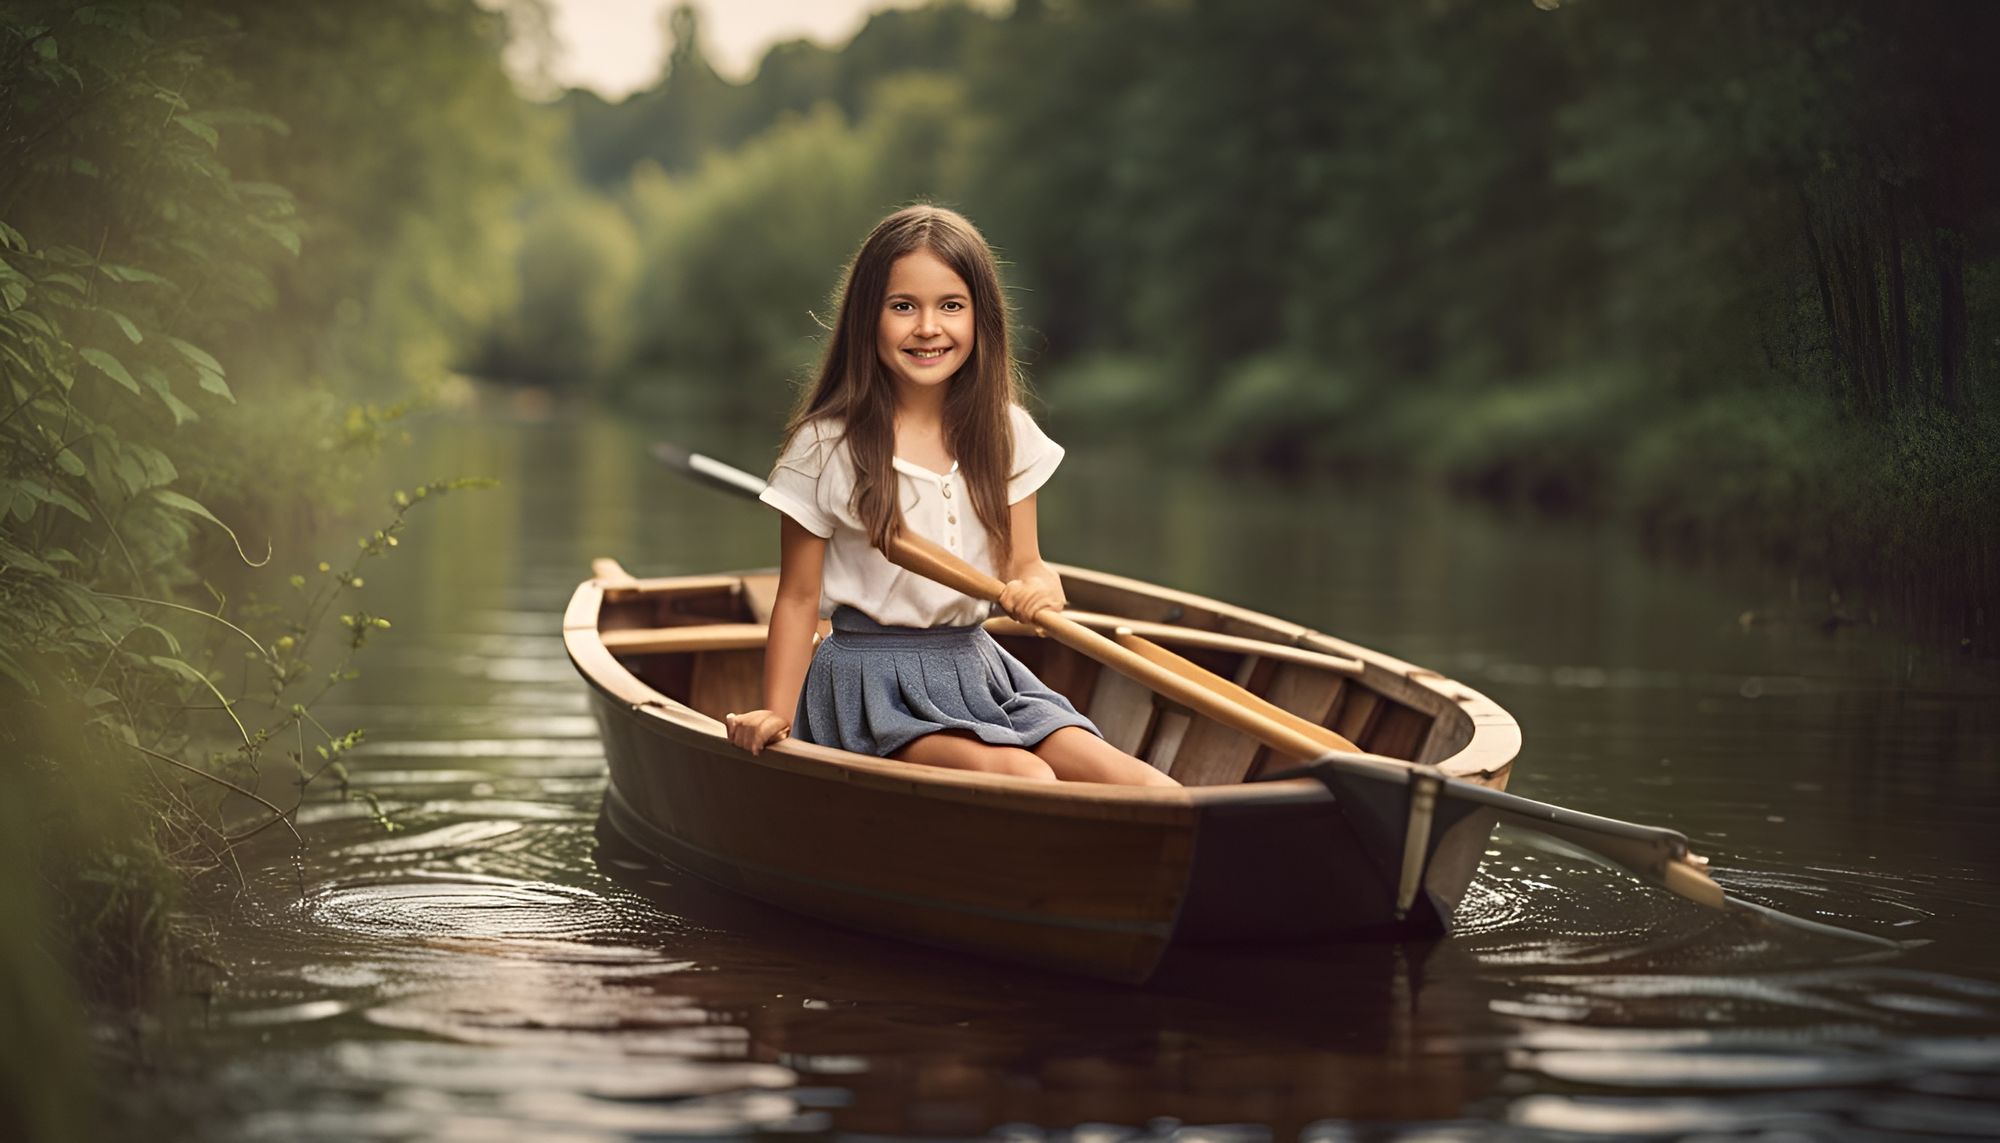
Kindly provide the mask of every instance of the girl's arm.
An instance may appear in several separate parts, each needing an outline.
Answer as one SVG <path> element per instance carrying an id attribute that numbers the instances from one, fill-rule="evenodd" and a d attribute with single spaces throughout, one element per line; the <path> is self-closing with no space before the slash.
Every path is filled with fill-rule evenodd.
<path id="1" fill-rule="evenodd" d="M 1010 563 L 1002 578 L 1006 581 L 999 599 L 1000 606 L 1012 617 L 1023 622 L 1031 622 L 1034 615 L 1050 607 L 1060 610 L 1067 605 L 1059 576 L 1042 560 L 1039 548 L 1035 494 L 1030 494 L 1011 506 L 1012 549 Z"/>
<path id="2" fill-rule="evenodd" d="M 725 717 L 733 744 L 754 753 L 788 733 L 813 650 L 813 636 L 817 627 L 826 540 L 812 534 L 789 516 L 782 516 L 780 580 L 768 630 L 763 685 L 764 709 Z"/>

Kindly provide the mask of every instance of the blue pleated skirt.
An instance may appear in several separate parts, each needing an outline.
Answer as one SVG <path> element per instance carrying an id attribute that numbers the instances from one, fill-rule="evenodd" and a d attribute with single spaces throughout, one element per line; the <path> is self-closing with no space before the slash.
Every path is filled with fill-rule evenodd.
<path id="1" fill-rule="evenodd" d="M 990 744 L 1031 748 L 1058 729 L 1072 725 L 1100 733 L 1067 699 L 1043 685 L 1021 662 L 998 645 L 981 626 L 918 628 L 881 626 L 858 610 L 841 605 L 832 614 L 833 632 L 817 646 L 803 685 L 792 733 L 797 739 L 868 755 L 888 756 L 923 735 L 948 730 L 965 731 Z"/>

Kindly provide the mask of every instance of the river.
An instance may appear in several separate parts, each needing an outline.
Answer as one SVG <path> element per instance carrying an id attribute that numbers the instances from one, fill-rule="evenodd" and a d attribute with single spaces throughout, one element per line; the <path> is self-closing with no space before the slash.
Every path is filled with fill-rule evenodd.
<path id="1" fill-rule="evenodd" d="M 844 932 L 732 898 L 597 839 L 604 759 L 558 633 L 560 609 L 593 556 L 614 555 L 636 574 L 694 573 L 775 563 L 777 522 L 769 510 L 683 483 L 646 459 L 646 442 L 667 435 L 759 469 L 775 442 L 580 410 L 541 420 L 470 415 L 431 422 L 399 464 L 409 478 L 494 475 L 501 487 L 425 506 L 399 551 L 366 575 L 365 607 L 394 621 L 321 719 L 336 731 L 366 727 L 352 776 L 399 828 L 385 832 L 370 805 L 321 788 L 298 817 L 305 848 L 266 830 L 239 886 L 216 878 L 194 904 L 218 962 L 214 995 L 167 1070 L 172 1116 L 203 1137 L 241 1139 L 626 1139 L 719 1134 L 1072 1139 L 1963 1138 L 2000 1136 L 2000 670 L 1874 626 L 1827 628 L 1828 608 L 1764 569 L 1663 567 L 1619 529 L 1508 514 L 1392 483 L 1283 483 L 1222 478 L 1163 457 L 1076 448 L 1043 496 L 1043 549 L 1053 557 L 1212 595 L 1307 624 L 1467 681 L 1514 713 L 1526 733 L 1513 792 L 1685 831 L 1730 891 L 1792 913 L 1909 942 L 1897 953 L 1700 909 L 1520 834 L 1498 831 L 1450 939 L 1431 946 L 1366 945 L 1283 959 L 1203 987 L 1132 990 L 1014 969 Z"/>

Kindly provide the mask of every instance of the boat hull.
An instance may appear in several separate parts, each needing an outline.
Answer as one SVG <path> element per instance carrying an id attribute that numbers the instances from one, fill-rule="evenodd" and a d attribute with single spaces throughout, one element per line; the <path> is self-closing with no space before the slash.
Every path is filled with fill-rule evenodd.
<path id="1" fill-rule="evenodd" d="M 1403 909 L 1397 907 L 1405 856 L 1396 782 L 1363 798 L 1340 796 L 1310 778 L 1161 790 L 1042 782 L 921 767 L 795 743 L 753 757 L 729 744 L 719 722 L 638 683 L 604 647 L 596 625 L 603 588 L 586 583 L 566 620 L 569 652 L 585 679 L 610 766 L 605 816 L 623 838 L 661 859 L 729 890 L 849 928 L 1028 965 L 1125 982 L 1144 982 L 1174 945 L 1239 945 L 1320 941 L 1351 935 L 1440 935 L 1475 872 L 1492 824 L 1490 816 L 1447 802 L 1425 826 L 1420 883 Z"/>
<path id="2" fill-rule="evenodd" d="M 1184 812 L 1119 823 L 1060 813 L 1037 813 L 1001 802 L 916 797 L 879 783 L 846 781 L 839 772 L 766 765 L 639 721 L 599 695 L 593 702 L 611 765 L 606 814 L 627 841 L 718 885 L 794 911 L 862 930 L 1087 975 L 1134 980 L 1147 976 L 1166 948 L 1191 857 L 1192 830 Z"/>

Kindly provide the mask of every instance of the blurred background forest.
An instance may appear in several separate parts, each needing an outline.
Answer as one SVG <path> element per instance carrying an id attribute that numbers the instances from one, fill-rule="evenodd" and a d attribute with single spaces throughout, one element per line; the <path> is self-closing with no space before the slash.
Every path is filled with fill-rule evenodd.
<path id="1" fill-rule="evenodd" d="M 515 409 L 603 402 L 692 425 L 779 426 L 818 339 L 841 264 L 877 217 L 918 198 L 963 208 L 1002 252 L 1044 413 L 1072 443 L 1204 454 L 1220 464 L 1413 476 L 1556 509 L 1612 515 L 1679 544 L 1777 558 L 1930 613 L 1947 639 L 1990 650 L 2000 472 L 2000 87 L 1983 57 L 2000 37 L 2000 6 L 1979 0 L 1622 4 L 1601 0 L 1257 0 L 943 2 L 875 14 L 848 44 L 780 43 L 742 83 L 711 67 L 694 9 L 632 32 L 671 38 L 659 82 L 614 105 L 586 91 L 524 93 L 501 56 L 549 26 L 537 0 L 345 0 L 341 3 L 108 2 L 0 5 L 0 746 L 10 771 L 0 830 L 8 868 L 43 872 L 0 885 L 0 1001 L 11 1035 L 1 1122 L 49 1125 L 68 1105 L 38 1097 L 85 1049 L 65 1015 L 76 995 L 139 1002 L 172 966 L 171 905 L 180 869 L 226 870 L 244 823 L 230 785 L 269 763 L 336 778 L 341 739 L 316 729 L 309 711 L 378 621 L 343 601 L 431 485 L 372 509 L 351 501 L 406 414 L 511 391 Z M 189 713 L 226 707 L 241 734 L 220 744 L 194 732 Z"/>
<path id="2" fill-rule="evenodd" d="M 1654 535 L 1800 560 L 1835 578 L 1890 579 L 1911 560 L 1960 637 L 1985 621 L 1964 605 L 2000 582 L 1989 526 L 2000 479 L 1992 379 L 1999 364 L 2000 92 L 1974 47 L 2000 28 L 2000 10 L 1982 2 L 1627 5 L 1604 3 L 1021 3 L 1003 11 L 951 3 L 877 14 L 846 46 L 778 45 L 746 83 L 725 82 L 707 62 L 695 13 L 674 13 L 668 67 L 657 85 L 617 104 L 571 90 L 550 108 L 564 161 L 523 206 L 515 295 L 467 363 L 492 379 L 686 412 L 777 425 L 812 354 L 836 268 L 885 209 L 919 198 L 962 207 L 1007 259 L 1030 373 L 1063 431 L 1266 466 L 1415 472 L 1491 495 L 1636 518 Z"/>

